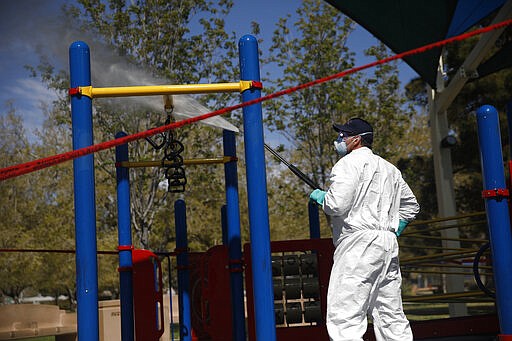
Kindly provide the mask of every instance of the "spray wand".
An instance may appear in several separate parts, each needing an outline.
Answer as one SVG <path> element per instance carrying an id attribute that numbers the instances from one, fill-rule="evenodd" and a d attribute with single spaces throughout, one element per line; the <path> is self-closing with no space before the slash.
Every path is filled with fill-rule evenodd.
<path id="1" fill-rule="evenodd" d="M 288 169 L 298 177 L 309 186 L 313 189 L 321 189 L 321 187 L 308 177 L 295 166 L 286 161 L 286 160 L 273 149 L 270 147 L 265 143 L 264 142 L 264 147 L 274 156 L 281 162 L 288 167 Z"/>

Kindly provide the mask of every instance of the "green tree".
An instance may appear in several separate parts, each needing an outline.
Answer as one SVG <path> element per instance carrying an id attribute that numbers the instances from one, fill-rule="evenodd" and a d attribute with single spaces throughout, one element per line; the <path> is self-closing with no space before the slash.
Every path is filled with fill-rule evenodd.
<path id="1" fill-rule="evenodd" d="M 236 40 L 224 30 L 224 17 L 232 6 L 232 1 L 139 1 L 128 4 L 123 1 L 85 1 L 79 1 L 79 6 L 66 6 L 65 10 L 68 16 L 75 24 L 92 32 L 102 45 L 116 51 L 113 57 L 107 53 L 105 60 L 114 62 L 110 67 L 126 66 L 125 60 L 147 74 L 144 78 L 154 82 L 172 84 L 233 81 L 237 79 Z M 130 170 L 132 189 L 132 221 L 137 237 L 134 243 L 145 248 L 162 249 L 172 248 L 174 232 L 169 223 L 173 215 L 172 202 L 178 197 L 162 190 L 164 172 L 158 168 L 144 168 Z M 110 140 L 118 130 L 133 133 L 164 124 L 166 116 L 162 105 L 155 105 L 153 101 L 142 100 L 134 102 L 95 101 L 95 140 Z M 210 156 L 219 151 L 215 142 L 220 140 L 220 131 L 195 125 L 174 131 L 174 136 L 185 143 L 184 157 Z M 192 184 L 197 187 L 197 193 L 205 196 L 206 202 L 217 202 L 223 198 L 219 186 L 222 172 L 198 171 L 186 168 L 189 184 L 186 191 L 192 190 Z M 96 175 L 99 186 L 104 186 L 112 191 L 108 198 L 115 194 L 113 155 L 112 151 L 96 154 L 97 167 L 101 171 Z M 162 152 L 154 151 L 145 140 L 129 144 L 131 160 L 139 161 L 163 159 Z M 220 239 L 220 212 L 215 220 L 209 220 L 219 233 L 198 233 L 196 239 L 200 240 L 198 247 L 204 249 Z M 223 107 L 237 97 L 224 94 L 217 96 L 210 95 L 197 98 L 213 109 Z M 100 225 L 111 228 L 115 210 L 115 200 L 105 200 L 105 207 L 99 207 L 98 219 L 108 216 L 108 221 Z M 200 222 L 199 213 L 205 215 L 204 210 L 191 210 L 190 222 Z M 39 67 L 49 80 L 55 74 L 50 67 Z M 111 86 L 114 81 L 100 71 L 101 80 Z M 118 73 L 134 70 L 118 68 Z M 139 83 L 122 85 L 145 85 Z M 143 79 L 138 77 L 136 82 Z"/>
<path id="2" fill-rule="evenodd" d="M 322 185 L 326 183 L 329 171 L 335 161 L 335 155 L 332 151 L 332 123 L 350 117 L 353 113 L 353 105 L 358 97 L 354 87 L 360 80 L 360 74 L 326 83 L 325 83 L 293 93 L 286 97 L 266 104 L 266 121 L 270 129 L 283 133 L 290 143 L 290 148 L 296 152 L 292 159 L 303 168 L 305 173 L 312 174 L 313 179 Z M 328 76 L 335 72 L 350 68 L 354 65 L 354 56 L 345 44 L 353 27 L 352 22 L 330 6 L 319 1 L 306 0 L 298 10 L 298 21 L 290 24 L 290 17 L 280 19 L 272 39 L 273 43 L 269 51 L 269 62 L 282 69 L 282 74 L 269 80 L 275 86 L 269 87 L 268 92 Z"/>
<path id="3" fill-rule="evenodd" d="M 267 105 L 267 121 L 270 128 L 282 132 L 291 143 L 291 149 L 296 151 L 295 158 L 314 179 L 321 184 L 325 184 L 330 169 L 337 159 L 332 147 L 333 134 L 332 123 L 341 122 L 357 116 L 367 119 L 373 123 L 376 133 L 374 150 L 385 157 L 396 156 L 405 153 L 396 148 L 405 134 L 411 128 L 410 119 L 415 113 L 412 108 L 407 106 L 401 93 L 396 64 L 384 64 L 365 74 L 359 73 L 318 85 L 292 94 L 285 98 Z M 346 42 L 354 27 L 353 22 L 338 11 L 321 1 L 306 0 L 298 11 L 299 19 L 290 25 L 289 18 L 281 19 L 274 34 L 270 60 L 282 68 L 283 75 L 275 78 L 273 91 L 276 87 L 280 89 L 321 78 L 352 68 L 354 64 L 354 53 L 347 47 Z M 367 49 L 366 55 L 381 59 L 390 54 L 383 44 Z"/>
<path id="4" fill-rule="evenodd" d="M 508 151 L 509 139 L 506 135 L 508 125 L 506 115 L 506 105 L 510 98 L 510 91 L 512 86 L 510 81 L 512 73 L 510 69 L 504 69 L 487 76 L 472 80 L 466 83 L 447 110 L 449 128 L 451 129 L 457 138 L 457 143 L 451 150 L 455 195 L 457 210 L 461 213 L 480 211 L 484 210 L 484 203 L 481 198 L 482 182 L 476 119 L 474 114 L 478 107 L 484 104 L 490 104 L 496 107 L 499 113 L 501 126 L 503 153 L 504 157 L 510 157 Z M 446 84 L 449 83 L 479 38 L 474 38 L 448 45 L 444 57 L 444 61 L 448 70 Z M 434 188 L 430 183 L 434 184 L 433 175 L 426 172 L 432 172 L 432 156 L 429 152 L 422 154 L 418 163 L 426 166 L 422 167 L 414 167 L 417 172 L 411 172 L 410 176 L 414 178 L 416 183 L 422 184 L 417 193 L 424 198 L 432 197 Z M 408 99 L 417 106 L 426 111 L 427 102 L 425 82 L 418 78 L 407 84 L 406 89 Z M 430 200 L 428 205 L 422 205 L 422 213 L 427 214 L 431 217 L 437 215 L 437 204 L 435 200 Z M 484 60 L 493 55 L 499 47 L 495 46 L 488 54 Z M 510 33 L 506 30 L 501 40 L 506 41 Z M 425 179 L 432 179 L 428 182 L 424 182 Z"/>
<path id="5" fill-rule="evenodd" d="M 31 248 L 37 241 L 32 231 L 38 227 L 39 208 L 37 202 L 39 198 L 37 178 L 24 176 L 1 182 L 0 187 L 1 196 L 0 201 L 0 208 L 2 212 L 2 219 L 0 223 L 0 232 L 2 236 L 0 240 L 0 248 Z M 33 275 L 41 264 L 41 258 L 36 254 L 1 252 L 0 257 L 0 290 L 3 294 L 11 297 L 18 301 L 23 290 L 35 284 L 36 280 Z M 32 149 L 26 137 L 22 118 L 17 114 L 11 102 L 6 105 L 6 113 L 0 116 L 0 152 L 2 156 L 0 167 L 6 167 L 23 161 L 27 155 L 32 155 Z"/>
<path id="6" fill-rule="evenodd" d="M 33 231 L 37 243 L 33 244 L 33 248 L 52 250 L 75 250 L 75 230 L 72 162 L 66 162 L 29 174 L 38 178 L 40 197 L 45 199 L 40 202 L 41 207 L 38 228 Z M 71 150 L 71 137 L 69 107 L 63 103 L 68 98 L 65 90 L 55 91 L 58 99 L 48 107 L 42 109 L 46 118 L 41 129 L 36 132 L 37 140 L 32 145 L 39 157 L 54 155 Z M 58 295 L 66 295 L 70 299 L 67 307 L 73 310 L 76 302 L 75 291 L 76 287 L 75 280 L 75 255 L 71 253 L 41 253 L 41 257 L 44 265 L 37 271 L 38 279 L 36 287 L 42 294 L 54 295 L 57 299 Z M 45 78 L 49 87 L 57 85 L 60 79 L 57 75 L 56 77 Z"/>
<path id="7" fill-rule="evenodd" d="M 402 157 L 407 157 L 415 150 L 410 145 L 419 132 L 413 127 L 421 117 L 406 103 L 406 99 L 401 92 L 396 63 L 381 65 L 364 73 L 358 73 L 308 88 L 266 104 L 266 121 L 270 129 L 276 131 L 285 136 L 290 144 L 283 151 L 288 158 L 321 186 L 325 188 L 328 184 L 328 177 L 331 169 L 337 160 L 332 144 L 335 137 L 332 124 L 345 121 L 353 117 L 360 117 L 369 120 L 373 125 L 375 130 L 374 151 L 396 163 Z M 354 67 L 355 62 L 354 55 L 347 45 L 347 40 L 354 28 L 354 22 L 324 2 L 315 0 L 305 0 L 297 12 L 298 17 L 296 22 L 290 23 L 290 17 L 280 19 L 273 37 L 273 44 L 269 52 L 268 62 L 273 63 L 282 70 L 282 74 L 273 74 L 270 81 L 274 86 L 268 90 L 282 89 L 325 77 Z M 268 197 L 275 202 L 286 202 L 286 207 L 281 213 L 294 207 L 300 207 L 302 213 L 298 212 L 297 221 L 305 221 L 307 196 L 309 189 L 286 171 L 282 174 L 290 179 L 301 195 L 291 200 L 287 191 L 272 190 Z M 390 52 L 381 43 L 368 49 L 365 54 L 378 60 L 387 57 Z"/>
<path id="8" fill-rule="evenodd" d="M 399 158 L 409 156 L 425 149 L 427 141 L 417 138 L 427 131 L 421 129 L 423 121 L 422 116 L 417 114 L 413 107 L 408 104 L 400 88 L 400 84 L 397 63 L 385 63 L 377 66 L 370 71 L 364 85 L 357 89 L 360 95 L 359 102 L 362 107 L 362 116 L 366 118 L 373 123 L 375 134 L 375 142 L 374 151 L 383 157 L 396 164 Z M 390 50 L 386 48 L 384 44 L 380 43 L 365 51 L 365 55 L 373 57 L 378 61 L 390 56 Z"/>
<path id="9" fill-rule="evenodd" d="M 93 82 L 102 86 L 193 83 L 236 81 L 238 68 L 235 38 L 225 33 L 223 17 L 232 6 L 232 2 L 186 1 L 175 2 L 161 1 L 140 1 L 129 5 L 122 1 L 81 1 L 78 7 L 70 6 L 64 7 L 68 20 L 91 31 L 92 57 L 96 51 L 99 59 L 93 59 Z M 72 176 L 72 163 L 70 162 L 3 183 L 7 193 L 13 193 L 2 201 L 2 206 L 10 209 L 11 217 L 18 225 L 7 218 L 0 227 L 9 232 L 9 238 L 2 238 L 3 247 L 61 249 L 74 249 L 74 228 Z M 40 64 L 29 69 L 33 76 L 40 76 L 45 84 L 60 96 L 45 111 L 47 119 L 38 136 L 38 141 L 32 145 L 26 141 L 20 120 L 15 115 L 2 122 L 3 146 L 5 166 L 36 158 L 57 154 L 71 149 L 71 124 L 67 91 L 69 75 L 66 71 L 57 69 L 43 54 Z M 174 250 L 173 201 L 184 195 L 168 193 L 161 188 L 165 179 L 163 170 L 157 168 L 131 169 L 132 197 L 132 218 L 135 246 L 157 250 Z M 187 167 L 188 182 L 184 196 L 188 205 L 189 239 L 194 250 L 203 250 L 221 241 L 220 207 L 224 201 L 222 166 Z M 22 267 L 2 267 L 2 292 L 17 298 L 23 289 L 31 286 L 42 292 L 53 294 L 65 293 L 74 300 L 74 256 L 38 253 L 28 257 L 20 254 L 0 255 L 2 264 L 15 263 Z M 155 104 L 154 100 L 145 98 L 136 102 L 94 100 L 94 137 L 96 143 L 111 139 L 119 130 L 130 134 L 164 124 L 167 115 L 162 104 Z M 117 244 L 117 209 L 116 205 L 114 151 L 108 150 L 95 155 L 96 182 L 97 232 L 99 250 L 114 250 Z M 210 157 L 220 155 L 221 130 L 196 125 L 173 131 L 174 136 L 185 144 L 184 158 Z M 99 256 L 99 289 L 115 292 L 117 287 L 117 257 Z M 163 154 L 152 149 L 147 141 L 138 141 L 129 145 L 131 161 L 162 160 Z M 236 96 L 229 94 L 203 96 L 197 99 L 214 109 L 236 100 Z M 137 71 L 135 82 L 122 83 L 111 75 Z"/>
<path id="10" fill-rule="evenodd" d="M 498 110 L 501 128 L 501 140 L 504 158 L 510 158 L 509 147 L 509 138 L 507 134 L 508 123 L 506 113 L 507 104 L 510 98 L 512 71 L 508 68 L 489 75 L 466 83 L 447 111 L 450 128 L 454 131 L 458 139 L 458 143 L 452 150 L 452 158 L 456 199 L 458 209 L 461 213 L 479 211 L 484 210 L 484 202 L 481 198 L 481 191 L 483 187 L 481 173 L 481 163 L 478 142 L 477 126 L 475 112 L 479 107 L 485 104 L 493 105 Z M 448 75 L 451 79 L 458 68 L 476 42 L 475 38 L 448 46 L 447 61 L 449 71 Z M 487 53 L 489 58 L 500 48 L 497 46 Z M 505 41 L 511 36 L 508 30 L 501 39 Z"/>

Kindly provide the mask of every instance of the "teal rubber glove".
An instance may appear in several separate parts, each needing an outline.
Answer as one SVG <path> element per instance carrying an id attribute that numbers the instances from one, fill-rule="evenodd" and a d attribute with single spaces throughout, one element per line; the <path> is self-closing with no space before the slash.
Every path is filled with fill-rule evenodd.
<path id="1" fill-rule="evenodd" d="M 315 189 L 309 196 L 310 200 L 314 201 L 320 205 L 323 205 L 324 200 L 326 193 L 325 191 L 319 189 Z"/>
<path id="2" fill-rule="evenodd" d="M 405 229 L 409 223 L 407 220 L 404 220 L 400 219 L 399 221 L 399 225 L 397 231 L 395 233 L 398 238 Z"/>

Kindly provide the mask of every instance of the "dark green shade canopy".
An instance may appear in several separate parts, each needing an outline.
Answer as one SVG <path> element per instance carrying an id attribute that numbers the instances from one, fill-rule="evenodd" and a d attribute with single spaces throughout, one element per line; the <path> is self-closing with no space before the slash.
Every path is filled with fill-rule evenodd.
<path id="1" fill-rule="evenodd" d="M 385 44 L 395 53 L 400 53 L 461 34 L 497 10 L 504 4 L 506 0 L 325 0 L 363 27 Z M 437 70 L 441 49 L 437 48 L 421 54 L 403 58 L 418 74 L 426 82 L 435 89 Z"/>

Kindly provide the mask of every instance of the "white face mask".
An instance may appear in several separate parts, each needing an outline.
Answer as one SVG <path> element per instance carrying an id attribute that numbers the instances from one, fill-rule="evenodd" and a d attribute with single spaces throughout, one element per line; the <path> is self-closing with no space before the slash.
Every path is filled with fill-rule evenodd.
<path id="1" fill-rule="evenodd" d="M 342 157 L 343 157 L 348 154 L 348 148 L 347 144 L 344 140 L 342 135 L 340 134 L 336 140 L 334 142 L 334 146 L 337 153 Z M 360 136 L 370 134 L 372 134 L 372 132 L 366 132 L 354 136 Z"/>
<path id="2" fill-rule="evenodd" d="M 343 141 L 338 141 L 338 139 L 334 141 L 334 146 L 336 151 L 341 157 L 345 156 L 348 152 L 348 150 L 346 142 L 342 140 Z"/>

